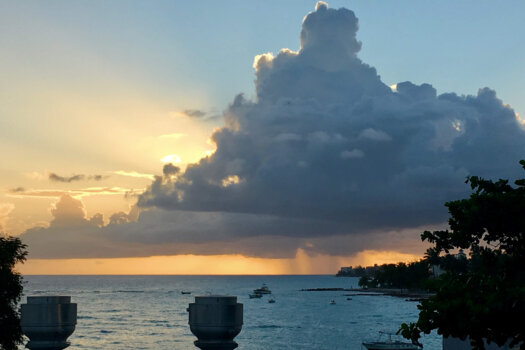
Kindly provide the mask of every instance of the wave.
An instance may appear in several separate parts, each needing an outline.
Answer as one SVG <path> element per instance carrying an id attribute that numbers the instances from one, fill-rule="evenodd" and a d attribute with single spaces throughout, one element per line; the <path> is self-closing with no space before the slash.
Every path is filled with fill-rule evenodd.
<path id="1" fill-rule="evenodd" d="M 258 326 L 254 326 L 253 328 L 268 329 L 276 329 L 283 328 L 282 326 L 276 325 L 262 325 Z"/>

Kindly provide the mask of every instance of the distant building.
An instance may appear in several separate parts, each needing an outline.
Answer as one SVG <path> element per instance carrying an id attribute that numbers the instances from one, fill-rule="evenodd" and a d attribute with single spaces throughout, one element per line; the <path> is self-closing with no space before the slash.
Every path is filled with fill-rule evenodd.
<path id="1" fill-rule="evenodd" d="M 360 266 L 355 267 L 355 268 L 351 266 L 345 267 L 341 267 L 339 271 L 337 272 L 336 276 L 339 277 L 353 277 L 372 276 L 374 272 L 374 271 L 379 269 L 379 266 L 376 264 L 377 265 L 364 267 Z"/>
<path id="2" fill-rule="evenodd" d="M 446 272 L 446 271 L 442 266 L 443 264 L 436 264 L 430 266 L 429 270 L 433 277 L 437 277 Z M 463 250 L 464 249 L 459 249 L 458 253 L 454 255 L 453 254 L 442 257 L 442 259 L 447 258 L 451 259 L 449 258 L 453 257 L 458 260 L 467 260 L 467 257 Z M 446 263 L 444 266 L 447 267 Z M 450 264 L 450 259 L 449 262 Z M 443 263 L 443 259 L 442 262 Z"/>
<path id="3" fill-rule="evenodd" d="M 355 272 L 352 266 L 348 266 L 350 267 L 341 267 L 339 271 L 337 272 L 336 276 L 341 277 L 353 277 L 355 276 Z"/>
<path id="4" fill-rule="evenodd" d="M 432 265 L 430 268 L 431 272 L 433 277 L 437 277 L 446 272 L 446 271 L 442 269 L 440 265 Z"/>
<path id="5" fill-rule="evenodd" d="M 463 250 L 464 249 L 460 249 L 458 253 L 457 255 L 456 253 L 456 258 L 459 259 L 466 259 L 467 257 Z"/>

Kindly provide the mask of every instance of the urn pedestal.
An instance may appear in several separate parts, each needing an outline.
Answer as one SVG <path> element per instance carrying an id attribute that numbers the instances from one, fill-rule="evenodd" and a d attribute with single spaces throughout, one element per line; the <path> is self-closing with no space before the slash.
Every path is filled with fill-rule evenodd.
<path id="1" fill-rule="evenodd" d="M 25 345 L 28 349 L 43 350 L 60 350 L 68 347 L 71 344 L 66 340 L 74 331 L 77 320 L 77 303 L 71 303 L 71 296 L 28 296 L 26 304 L 21 304 L 21 324 L 22 332 L 29 338 L 29 342 Z"/>
<path id="2" fill-rule="evenodd" d="M 213 295 L 207 296 L 195 296 L 195 302 L 189 304 L 189 323 L 191 332 L 199 339 L 193 343 L 202 350 L 231 350 L 237 348 L 238 344 L 233 339 L 240 333 L 243 322 L 243 304 L 237 302 L 237 297 L 233 296 Z"/>

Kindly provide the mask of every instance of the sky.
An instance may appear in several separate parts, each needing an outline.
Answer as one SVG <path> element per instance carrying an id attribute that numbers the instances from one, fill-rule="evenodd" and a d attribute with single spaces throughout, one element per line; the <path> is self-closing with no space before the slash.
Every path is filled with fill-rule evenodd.
<path id="1" fill-rule="evenodd" d="M 446 227 L 447 212 L 442 203 L 467 196 L 466 175 L 478 175 L 488 178 L 517 178 L 522 175 L 517 160 L 525 158 L 524 87 L 523 2 L 427 1 L 383 2 L 361 1 L 285 1 L 223 1 L 70 1 L 0 1 L 0 231 L 20 238 L 28 245 L 29 259 L 20 269 L 25 274 L 281 274 L 335 273 L 340 266 L 416 260 L 428 247 L 419 240 L 421 231 Z"/>

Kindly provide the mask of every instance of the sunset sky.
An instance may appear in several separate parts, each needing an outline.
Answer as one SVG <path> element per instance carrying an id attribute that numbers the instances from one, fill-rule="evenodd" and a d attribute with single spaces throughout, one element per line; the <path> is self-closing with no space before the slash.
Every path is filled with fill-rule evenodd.
<path id="1" fill-rule="evenodd" d="M 304 1 L 224 1 L 0 1 L 0 232 L 20 237 L 28 245 L 29 259 L 19 270 L 27 274 L 282 274 L 335 273 L 340 266 L 415 260 L 427 249 L 418 237 L 423 230 L 446 227 L 447 213 L 443 202 L 467 196 L 466 175 L 478 175 L 490 178 L 522 177 L 517 160 L 525 158 L 525 88 L 523 1 L 490 2 L 468 1 L 411 2 L 331 1 L 327 4 Z"/>

